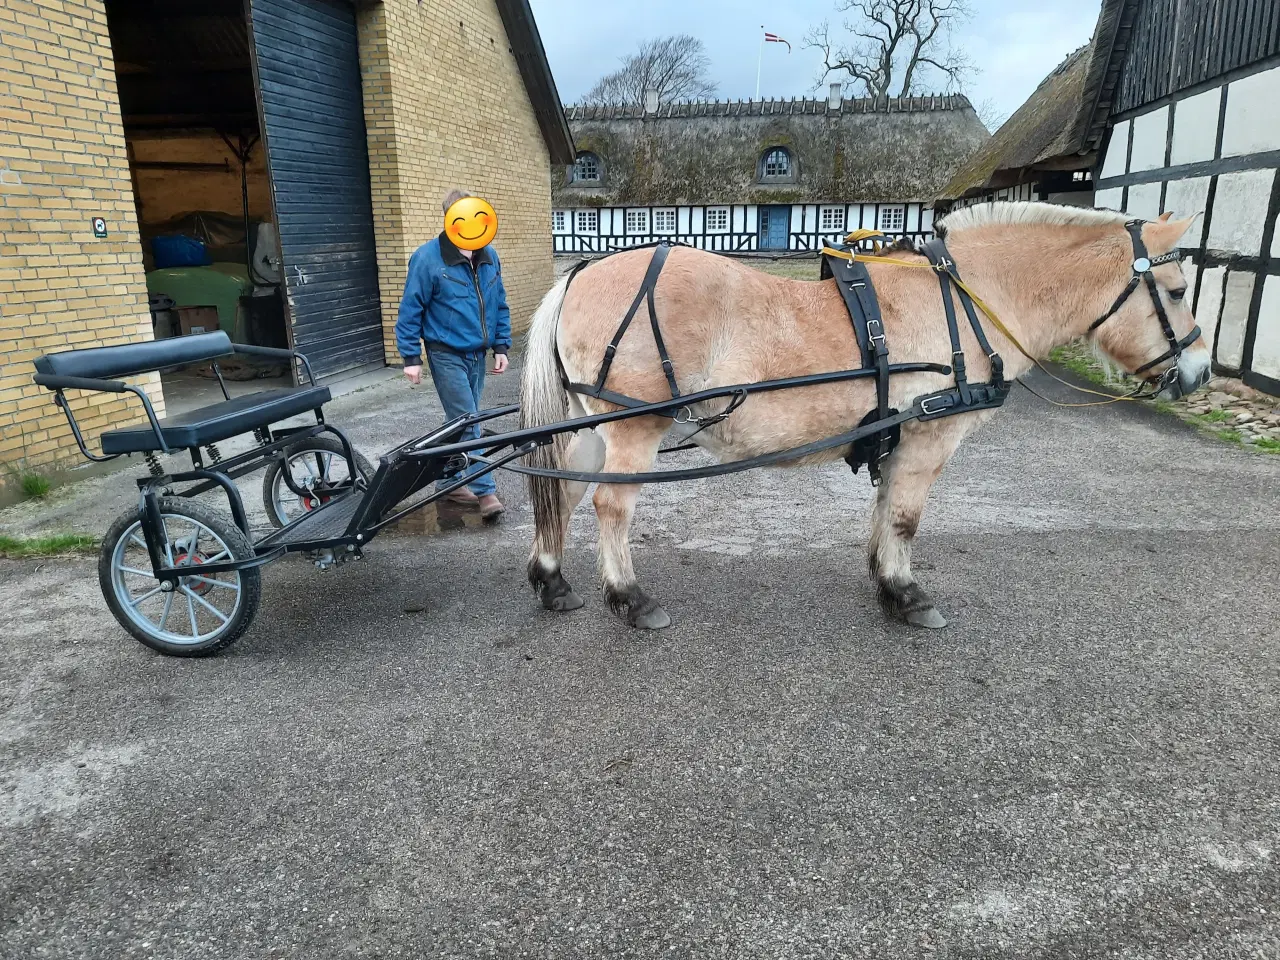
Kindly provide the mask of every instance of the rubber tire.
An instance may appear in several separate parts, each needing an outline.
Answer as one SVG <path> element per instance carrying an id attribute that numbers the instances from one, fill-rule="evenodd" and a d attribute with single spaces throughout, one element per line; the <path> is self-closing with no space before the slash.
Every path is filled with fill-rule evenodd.
<path id="1" fill-rule="evenodd" d="M 261 568 L 255 567 L 239 571 L 242 604 L 220 634 L 200 644 L 176 645 L 150 635 L 137 626 L 121 608 L 116 597 L 111 575 L 111 560 L 118 542 L 138 519 L 138 510 L 130 508 L 115 520 L 104 537 L 100 551 L 98 569 L 100 588 L 114 617 L 135 639 L 159 653 L 177 657 L 207 657 L 226 649 L 246 631 L 255 617 L 261 599 Z M 251 559 L 256 555 L 253 545 L 227 514 L 191 500 L 173 497 L 162 497 L 159 502 L 161 514 L 188 517 L 210 528 L 225 542 L 234 560 Z"/>
<path id="2" fill-rule="evenodd" d="M 345 460 L 345 453 L 341 442 L 334 437 L 328 436 L 316 436 L 301 441 L 286 448 L 284 453 L 286 460 L 302 452 L 327 452 L 332 453 Z M 263 500 L 264 510 L 270 523 L 278 529 L 284 526 L 276 514 L 273 498 L 273 488 L 282 468 L 282 461 L 274 460 L 267 468 L 263 482 Z M 372 481 L 375 471 L 373 465 L 353 447 L 352 450 L 356 467 L 366 482 Z"/>

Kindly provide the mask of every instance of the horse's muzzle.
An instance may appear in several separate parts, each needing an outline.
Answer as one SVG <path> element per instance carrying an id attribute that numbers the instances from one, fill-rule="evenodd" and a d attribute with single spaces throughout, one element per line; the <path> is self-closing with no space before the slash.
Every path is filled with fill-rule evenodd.
<path id="1" fill-rule="evenodd" d="M 1200 359 L 1184 354 L 1176 368 L 1176 376 L 1165 375 L 1164 379 L 1164 388 L 1157 393 L 1157 398 L 1171 401 L 1192 394 L 1205 385 L 1213 376 L 1208 362 L 1196 362 Z"/>

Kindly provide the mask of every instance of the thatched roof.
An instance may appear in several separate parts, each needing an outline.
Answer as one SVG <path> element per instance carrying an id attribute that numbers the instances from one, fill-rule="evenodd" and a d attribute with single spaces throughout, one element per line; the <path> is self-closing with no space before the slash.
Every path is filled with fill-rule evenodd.
<path id="1" fill-rule="evenodd" d="M 824 99 L 725 101 L 665 104 L 652 114 L 639 107 L 574 106 L 566 111 L 578 150 L 597 155 L 604 175 L 598 184 L 570 183 L 567 176 L 558 176 L 552 192 L 555 206 L 907 201 L 931 199 L 989 135 L 964 95 L 842 100 L 837 109 Z M 795 162 L 795 174 L 784 182 L 763 182 L 759 162 L 771 147 L 786 147 Z"/>
<path id="2" fill-rule="evenodd" d="M 1065 158 L 1073 158 L 1081 166 L 1091 165 L 1087 159 L 1081 159 L 1090 151 L 1075 133 L 1091 56 L 1091 45 L 1085 45 L 1073 52 L 1040 84 L 1032 95 L 999 129 L 995 134 L 955 175 L 939 195 L 944 199 L 956 199 L 971 191 L 1004 186 L 1016 181 L 1023 171 L 1041 164 L 1055 164 Z"/>
<path id="3" fill-rule="evenodd" d="M 1103 135 L 1122 56 L 1131 26 L 1137 0 L 1103 0 L 1091 42 L 1075 50 L 1045 78 L 1026 102 L 1005 122 L 983 149 L 974 154 L 939 194 L 937 199 L 952 200 L 986 189 L 997 188 L 1025 181 L 1034 171 L 1076 169 L 1092 166 Z"/>

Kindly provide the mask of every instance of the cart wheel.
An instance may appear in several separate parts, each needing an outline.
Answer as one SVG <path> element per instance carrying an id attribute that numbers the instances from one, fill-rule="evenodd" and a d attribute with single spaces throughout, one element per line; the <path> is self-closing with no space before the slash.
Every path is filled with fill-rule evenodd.
<path id="1" fill-rule="evenodd" d="M 205 575 L 196 572 L 180 579 L 174 591 L 164 591 L 155 576 L 137 510 L 129 509 L 114 522 L 103 541 L 99 561 L 99 584 L 110 609 L 122 626 L 140 642 L 164 654 L 188 657 L 208 656 L 229 646 L 249 627 L 260 601 L 261 581 L 259 567 Z M 198 567 L 202 564 L 251 559 L 256 555 L 252 543 L 228 516 L 201 504 L 178 498 L 161 498 L 159 505 L 166 538 L 164 549 L 169 565 Z"/>
<path id="2" fill-rule="evenodd" d="M 268 468 L 264 477 L 263 496 L 266 513 L 273 526 L 283 527 L 303 514 L 326 503 L 350 484 L 349 470 L 341 442 L 334 437 L 317 436 L 300 441 L 285 449 L 284 460 L 296 486 L 311 493 L 308 497 L 300 497 L 285 481 L 281 460 L 274 461 Z M 363 455 L 353 450 L 356 467 L 366 482 L 372 479 L 375 469 Z"/>

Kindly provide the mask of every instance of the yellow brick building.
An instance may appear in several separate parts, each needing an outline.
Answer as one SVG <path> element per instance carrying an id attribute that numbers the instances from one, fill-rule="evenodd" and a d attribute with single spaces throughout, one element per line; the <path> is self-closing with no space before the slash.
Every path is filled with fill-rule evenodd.
<path id="1" fill-rule="evenodd" d="M 335 331 L 343 322 L 345 285 L 364 280 L 371 290 L 365 325 L 383 345 L 377 363 L 397 363 L 393 327 L 409 254 L 441 229 L 440 198 L 456 185 L 490 199 L 500 214 L 499 247 L 515 325 L 526 321 L 553 277 L 550 224 L 550 167 L 573 161 L 572 143 L 527 0 L 251 0 L 173 0 L 158 24 L 154 5 L 136 0 L 0 0 L 0 324 L 5 347 L 0 362 L 0 465 L 35 467 L 73 458 L 75 442 L 48 394 L 31 383 L 32 360 L 45 352 L 152 338 L 150 236 L 171 226 L 183 210 L 237 223 L 241 213 L 276 227 L 284 315 L 291 343 L 341 358 L 346 334 L 329 336 L 324 304 L 333 302 Z M 291 136 L 305 153 L 348 149 L 351 127 L 338 129 L 341 111 L 316 93 L 315 70 L 327 71 L 338 96 L 356 90 L 356 125 L 364 130 L 360 175 L 332 181 L 344 168 L 330 164 L 306 184 L 310 164 L 287 152 Z M 91 442 L 98 430 L 142 416 L 130 395 L 82 394 L 68 397 Z M 327 239 L 329 221 L 344 219 L 361 242 L 315 254 L 315 236 Z M 327 194 L 363 197 L 356 212 L 319 210 L 320 227 L 299 233 Z M 140 379 L 162 414 L 165 385 L 155 374 Z M 243 175 L 236 158 L 237 137 L 250 148 Z M 359 276 L 341 270 L 363 259 L 370 269 Z M 349 64 L 340 42 L 343 29 L 351 32 Z M 95 235 L 94 218 L 105 220 L 106 236 Z M 307 118 L 301 134 L 290 126 L 299 114 Z M 291 88 L 285 75 L 292 69 L 302 80 Z M 289 41 L 272 47 L 272 29 Z"/>

